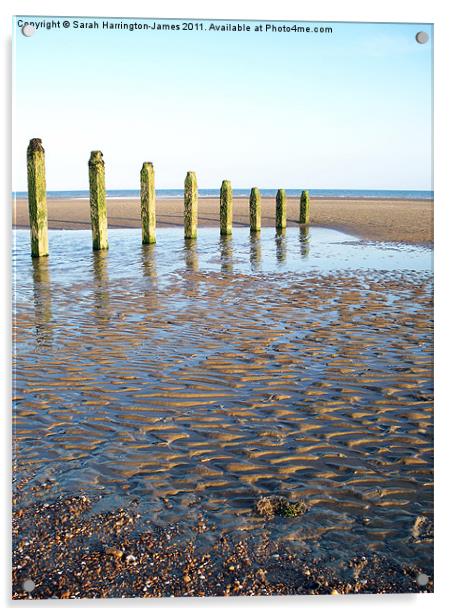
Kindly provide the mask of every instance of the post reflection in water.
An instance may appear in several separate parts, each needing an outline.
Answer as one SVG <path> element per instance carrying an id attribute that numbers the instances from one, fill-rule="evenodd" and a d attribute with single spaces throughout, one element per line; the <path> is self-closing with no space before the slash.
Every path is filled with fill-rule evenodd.
<path id="1" fill-rule="evenodd" d="M 300 248 L 301 256 L 306 259 L 309 255 L 310 249 L 310 237 L 309 228 L 305 227 L 300 227 L 299 234 Z"/>
<path id="2" fill-rule="evenodd" d="M 260 236 L 260 232 L 255 232 L 251 231 L 250 234 L 250 261 L 251 267 L 253 271 L 261 268 L 262 262 L 262 248 Z"/>
<path id="3" fill-rule="evenodd" d="M 155 251 L 156 249 L 155 244 L 143 244 L 141 247 L 141 263 L 144 277 L 150 279 L 153 285 L 156 285 L 158 280 L 157 273 L 156 256 Z"/>
<path id="4" fill-rule="evenodd" d="M 186 238 L 184 241 L 184 257 L 186 269 L 190 271 L 197 272 L 199 271 L 199 262 L 197 248 L 197 239 L 190 239 Z"/>
<path id="5" fill-rule="evenodd" d="M 48 257 L 42 257 L 38 258 L 32 258 L 32 268 L 33 298 L 35 317 L 35 326 L 36 342 L 37 346 L 51 346 L 53 337 L 52 334 L 52 310 L 51 283 Z"/>
<path id="6" fill-rule="evenodd" d="M 223 272 L 228 273 L 233 271 L 233 251 L 232 238 L 229 236 L 220 236 L 220 248 L 221 270 Z"/>
<path id="7" fill-rule="evenodd" d="M 109 288 L 108 265 L 108 250 L 92 251 L 92 264 L 94 291 L 93 290 L 94 300 L 94 315 L 99 324 L 109 323 L 110 319 L 110 297 Z"/>
<path id="8" fill-rule="evenodd" d="M 159 297 L 159 292 L 158 275 L 156 253 L 156 244 L 148 244 L 141 247 L 141 263 L 143 274 L 143 279 L 142 283 L 143 287 L 143 294 L 146 299 L 146 303 L 147 309 L 154 313 L 158 308 L 160 304 Z"/>
<path id="9" fill-rule="evenodd" d="M 285 263 L 287 259 L 287 248 L 286 233 L 286 229 L 281 229 L 276 232 L 275 238 L 276 246 L 276 258 L 279 263 Z"/>

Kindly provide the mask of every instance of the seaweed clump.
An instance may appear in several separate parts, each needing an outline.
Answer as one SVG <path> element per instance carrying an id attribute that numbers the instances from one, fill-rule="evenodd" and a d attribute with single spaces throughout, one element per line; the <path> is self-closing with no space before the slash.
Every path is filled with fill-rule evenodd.
<path id="1" fill-rule="evenodd" d="M 288 518 L 298 517 L 304 514 L 308 509 L 307 505 L 303 500 L 292 502 L 283 497 L 277 496 L 271 496 L 267 497 L 261 497 L 257 502 L 255 507 L 258 514 L 268 519 L 277 516 Z"/>

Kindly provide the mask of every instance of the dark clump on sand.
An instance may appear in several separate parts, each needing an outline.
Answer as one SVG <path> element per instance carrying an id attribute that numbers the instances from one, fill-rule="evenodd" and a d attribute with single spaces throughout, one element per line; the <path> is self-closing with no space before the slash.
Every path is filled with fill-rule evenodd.
<path id="1" fill-rule="evenodd" d="M 85 495 L 38 503 L 16 510 L 13 515 L 13 599 L 148 597 L 195 596 L 330 594 L 433 592 L 431 574 L 410 566 L 402 566 L 376 554 L 358 554 L 353 558 L 338 564 L 308 558 L 304 555 L 295 553 L 281 541 L 260 540 L 256 543 L 250 534 L 237 535 L 219 534 L 208 548 L 202 538 L 208 528 L 201 514 L 193 531 L 193 539 L 182 539 L 177 524 L 162 528 L 142 520 L 132 504 L 128 510 L 121 508 L 114 511 L 97 513 L 93 509 L 94 502 Z M 141 530 L 143 522 L 148 529 Z"/>
<path id="2" fill-rule="evenodd" d="M 275 516 L 288 517 L 286 518 L 297 517 L 304 514 L 307 511 L 308 507 L 303 501 L 292 502 L 283 497 L 275 496 L 265 497 L 261 497 L 256 504 L 256 512 L 260 515 L 266 518 L 271 518 Z"/>

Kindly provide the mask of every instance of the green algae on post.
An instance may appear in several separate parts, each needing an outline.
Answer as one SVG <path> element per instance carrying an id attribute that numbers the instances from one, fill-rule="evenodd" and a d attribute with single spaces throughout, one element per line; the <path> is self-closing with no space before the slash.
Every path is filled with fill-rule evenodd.
<path id="1" fill-rule="evenodd" d="M 197 235 L 198 202 L 198 193 L 196 173 L 192 171 L 188 171 L 185 179 L 184 190 L 184 235 L 185 239 L 196 239 Z"/>
<path id="2" fill-rule="evenodd" d="M 233 204 L 232 199 L 232 188 L 230 180 L 223 180 L 220 191 L 220 235 L 228 235 L 232 234 L 232 208 Z"/>
<path id="3" fill-rule="evenodd" d="M 27 150 L 28 201 L 31 239 L 31 253 L 32 257 L 48 256 L 48 224 L 46 194 L 45 159 L 45 152 L 40 138 L 34 138 L 30 140 Z"/>
<path id="4" fill-rule="evenodd" d="M 299 224 L 309 224 L 310 216 L 310 202 L 309 191 L 303 190 L 300 197 L 300 205 Z"/>
<path id="5" fill-rule="evenodd" d="M 261 195 L 259 189 L 256 187 L 252 187 L 250 194 L 249 202 L 250 212 L 250 232 L 257 232 L 261 230 Z"/>
<path id="6" fill-rule="evenodd" d="M 150 162 L 144 162 L 140 173 L 141 203 L 142 240 L 142 244 L 152 244 L 156 242 L 156 207 L 155 180 L 153 164 Z"/>
<path id="7" fill-rule="evenodd" d="M 89 162 L 90 211 L 92 232 L 92 240 L 93 250 L 97 250 L 108 249 L 107 215 L 105 185 L 105 166 L 102 153 L 101 151 L 92 151 Z"/>
<path id="8" fill-rule="evenodd" d="M 276 229 L 282 229 L 286 228 L 287 209 L 287 205 L 286 192 L 284 189 L 278 189 L 276 197 Z"/>

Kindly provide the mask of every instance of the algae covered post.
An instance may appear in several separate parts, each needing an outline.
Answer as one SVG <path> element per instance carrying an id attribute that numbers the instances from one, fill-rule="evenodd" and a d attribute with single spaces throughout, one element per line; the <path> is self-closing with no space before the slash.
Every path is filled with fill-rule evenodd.
<path id="1" fill-rule="evenodd" d="M 257 232 L 261 230 L 261 195 L 259 190 L 256 186 L 251 189 L 249 202 L 250 210 L 250 228 L 251 232 Z"/>
<path id="2" fill-rule="evenodd" d="M 282 229 L 286 228 L 287 210 L 287 206 L 286 191 L 283 189 L 278 189 L 276 197 L 276 229 Z"/>
<path id="3" fill-rule="evenodd" d="M 46 190 L 45 163 L 45 152 L 40 138 L 34 138 L 30 140 L 27 150 L 28 201 L 31 239 L 31 253 L 32 257 L 48 256 L 48 226 L 47 213 Z"/>
<path id="4" fill-rule="evenodd" d="M 156 207 L 155 184 L 154 168 L 152 162 L 144 162 L 140 174 L 141 202 L 142 241 L 142 244 L 152 244 L 156 242 Z"/>
<path id="5" fill-rule="evenodd" d="M 232 234 L 232 188 L 230 180 L 223 180 L 220 191 L 220 235 L 228 235 Z"/>
<path id="6" fill-rule="evenodd" d="M 185 179 L 184 190 L 184 233 L 185 239 L 196 239 L 197 235 L 198 202 L 198 193 L 196 173 L 192 171 L 188 171 Z"/>
<path id="7" fill-rule="evenodd" d="M 92 232 L 93 246 L 93 250 L 97 250 L 108 249 L 107 213 L 106 204 L 105 181 L 105 166 L 102 153 L 101 151 L 92 151 L 89 162 L 90 209 Z"/>
<path id="8" fill-rule="evenodd" d="M 309 224 L 310 216 L 310 199 L 308 190 L 303 190 L 300 197 L 300 207 L 299 224 Z"/>

